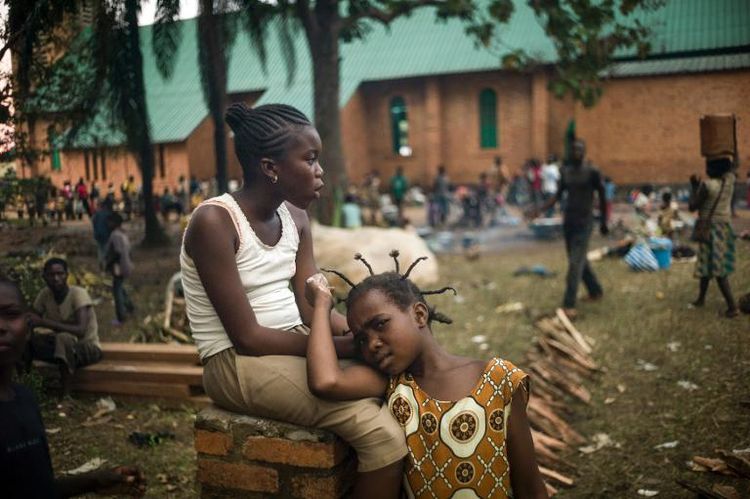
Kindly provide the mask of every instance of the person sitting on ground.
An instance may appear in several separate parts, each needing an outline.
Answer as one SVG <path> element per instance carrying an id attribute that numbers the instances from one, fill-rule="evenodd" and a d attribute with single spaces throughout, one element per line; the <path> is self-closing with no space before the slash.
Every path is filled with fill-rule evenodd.
<path id="1" fill-rule="evenodd" d="M 356 196 L 352 194 L 346 194 L 342 208 L 342 212 L 343 224 L 345 228 L 360 228 L 362 225 L 362 218 L 360 205 Z"/>
<path id="2" fill-rule="evenodd" d="M 90 493 L 142 496 L 145 492 L 145 482 L 143 474 L 136 468 L 122 466 L 69 476 L 54 477 L 45 430 L 39 408 L 31 391 L 22 385 L 12 382 L 14 368 L 21 359 L 31 335 L 29 311 L 17 284 L 0 274 L 0 483 L 2 487 L 2 497 L 10 499 L 69 497 Z"/>
<path id="3" fill-rule="evenodd" d="M 63 395 L 70 394 L 70 381 L 75 369 L 98 362 L 102 356 L 99 340 L 97 319 L 92 300 L 87 291 L 82 287 L 68 285 L 68 263 L 60 258 L 50 258 L 44 264 L 42 276 L 47 286 L 36 296 L 33 307 L 34 311 L 29 316 L 30 325 L 35 330 L 31 337 L 30 346 L 31 360 L 35 359 L 58 364 L 60 369 Z"/>
<path id="4" fill-rule="evenodd" d="M 690 176 L 691 190 L 689 209 L 698 211 L 698 218 L 709 224 L 709 240 L 699 242 L 698 256 L 694 276 L 699 279 L 699 296 L 691 305 L 695 307 L 703 307 L 706 295 L 711 278 L 715 278 L 727 305 L 725 316 L 731 318 L 738 316 L 738 308 L 733 296 L 728 277 L 735 269 L 735 235 L 731 222 L 731 211 L 730 207 L 734 189 L 735 175 L 732 161 L 728 158 L 720 158 L 706 160 L 706 172 L 708 179 L 702 181 L 697 175 Z"/>
<path id="5" fill-rule="evenodd" d="M 679 220 L 679 211 L 677 205 L 672 200 L 672 194 L 669 190 L 662 193 L 662 202 L 658 217 L 658 223 L 662 236 L 672 239 L 675 233 L 674 222 Z"/>
<path id="6" fill-rule="evenodd" d="M 448 287 L 435 291 L 421 291 L 408 277 L 415 264 L 424 258 L 416 260 L 402 276 L 399 272 L 398 252 L 390 253 L 396 261 L 396 271 L 374 275 L 371 266 L 359 255 L 355 256 L 370 270 L 370 276 L 356 285 L 342 274 L 335 272 L 352 287 L 346 299 L 347 319 L 360 354 L 367 364 L 339 365 L 331 332 L 330 311 L 334 301 L 326 279 L 321 273 L 307 279 L 306 297 L 314 307 L 311 332 L 307 347 L 309 388 L 315 395 L 333 400 L 346 400 L 367 397 L 386 398 L 388 409 L 404 430 L 409 451 L 404 472 L 404 482 L 408 497 L 508 497 L 541 498 L 548 496 L 537 464 L 526 409 L 528 398 L 528 379 L 526 374 L 508 361 L 498 358 L 483 360 L 452 355 L 438 344 L 431 330 L 432 321 L 451 323 L 449 319 L 428 305 L 424 296 L 455 289 Z"/>

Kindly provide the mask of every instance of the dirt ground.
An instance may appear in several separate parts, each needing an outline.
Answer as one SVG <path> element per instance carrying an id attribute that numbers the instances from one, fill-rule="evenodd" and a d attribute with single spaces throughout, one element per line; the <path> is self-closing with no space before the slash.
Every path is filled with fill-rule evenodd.
<path id="1" fill-rule="evenodd" d="M 580 305 L 579 329 L 596 341 L 594 357 L 606 371 L 587 386 L 594 396 L 590 405 L 571 404 L 574 427 L 586 437 L 606 433 L 615 444 L 587 455 L 572 449 L 565 457 L 574 467 L 575 488 L 561 491 L 559 498 L 640 497 L 638 489 L 659 491 L 658 497 L 692 497 L 674 482 L 679 478 L 706 486 L 716 483 L 734 486 L 742 497 L 750 497 L 750 481 L 688 470 L 686 463 L 693 455 L 714 456 L 714 449 L 749 449 L 750 443 L 750 316 L 730 320 L 719 317 L 725 307 L 716 287 L 712 284 L 705 309 L 687 309 L 687 303 L 696 297 L 697 282 L 692 276 L 693 264 L 675 264 L 670 270 L 649 274 L 632 273 L 621 260 L 605 259 L 593 265 L 605 289 L 604 301 Z M 480 357 L 503 356 L 523 367 L 534 332 L 533 319 L 553 311 L 562 298 L 566 260 L 561 240 L 501 248 L 472 262 L 460 255 L 440 255 L 441 284 L 457 287 L 459 297 L 439 296 L 430 301 L 455 321 L 451 326 L 437 325 L 433 333 L 453 352 Z M 149 481 L 149 497 L 197 497 L 191 427 L 195 409 L 147 400 L 128 400 L 113 396 L 118 408 L 105 418 L 92 419 L 98 396 L 78 396 L 58 403 L 54 387 L 42 395 L 43 411 L 56 472 L 72 469 L 98 456 L 112 464 L 136 463 L 144 469 Z M 178 269 L 179 225 L 169 227 L 175 242 L 169 249 L 147 250 L 136 247 L 133 255 L 137 268 L 129 287 L 137 307 L 136 321 L 116 330 L 109 326 L 114 313 L 110 297 L 103 293 L 96 307 L 103 341 L 128 341 L 141 336 L 139 322 L 162 309 L 164 287 L 169 276 Z M 0 264 L 11 254 L 55 250 L 67 254 L 72 265 L 96 272 L 94 246 L 85 221 L 69 227 L 40 229 L 6 228 L 0 231 Z M 738 240 L 738 265 L 731 281 L 737 297 L 750 291 L 750 243 Z M 174 433 L 162 442 L 140 449 L 127 440 L 132 431 Z M 515 268 L 540 264 L 557 273 L 557 277 L 513 276 Z M 522 301 L 524 311 L 497 314 L 497 305 Z M 735 226 L 738 230 L 750 226 L 750 213 L 744 212 Z M 488 336 L 486 351 L 470 339 L 476 335 Z M 676 441 L 674 448 L 655 448 L 660 444 Z M 591 245 L 595 247 L 608 242 L 597 237 Z M 136 226 L 128 228 L 134 236 L 142 229 Z"/>

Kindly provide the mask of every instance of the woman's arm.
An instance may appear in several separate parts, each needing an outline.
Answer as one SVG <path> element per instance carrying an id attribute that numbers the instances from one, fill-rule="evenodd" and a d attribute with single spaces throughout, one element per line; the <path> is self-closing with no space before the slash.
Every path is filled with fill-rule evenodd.
<path id="1" fill-rule="evenodd" d="M 350 400 L 368 397 L 382 397 L 385 392 L 387 381 L 381 374 L 367 366 L 357 364 L 344 369 L 340 368 L 331 334 L 330 311 L 333 301 L 326 279 L 319 273 L 309 278 L 307 282 L 307 297 L 314 304 L 311 331 L 307 346 L 307 361 L 308 385 L 312 393 L 322 398 L 337 400 Z"/>
<path id="2" fill-rule="evenodd" d="M 522 499 L 529 498 L 541 499 L 549 497 L 536 461 L 535 453 L 526 411 L 526 391 L 522 388 L 517 390 L 512 399 L 507 431 L 508 455 L 509 460 L 511 484 L 514 497 Z"/>
<path id="3" fill-rule="evenodd" d="M 229 215 L 225 209 L 213 206 L 205 206 L 194 213 L 185 237 L 186 250 L 193 260 L 208 297 L 233 345 L 240 355 L 291 355 L 304 356 L 306 352 L 307 338 L 299 334 L 265 327 L 259 324 L 246 296 L 235 261 L 235 256 L 239 243 L 236 231 Z M 351 338 L 342 338 L 342 345 L 342 349 L 351 350 Z"/>
<path id="4" fill-rule="evenodd" d="M 309 277 L 319 272 L 314 257 L 311 229 L 307 212 L 287 203 L 287 206 L 298 228 L 300 242 L 296 260 L 296 273 L 292 281 L 292 285 L 300 313 L 304 323 L 310 325 L 313 313 L 313 307 L 305 298 L 305 283 Z M 331 310 L 331 323 L 332 331 L 335 336 L 343 335 L 348 329 L 345 317 L 334 310 Z"/>
<path id="5" fill-rule="evenodd" d="M 708 192 L 705 185 L 698 176 L 692 175 L 690 178 L 691 188 L 691 192 L 688 203 L 689 210 L 694 211 L 699 210 L 702 205 L 705 201 L 708 195 Z"/>

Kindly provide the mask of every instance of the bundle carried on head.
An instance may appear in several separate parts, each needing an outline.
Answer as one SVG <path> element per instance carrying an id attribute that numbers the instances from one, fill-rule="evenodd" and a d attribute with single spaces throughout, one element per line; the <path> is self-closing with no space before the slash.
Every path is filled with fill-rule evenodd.
<path id="1" fill-rule="evenodd" d="M 736 126 L 736 116 L 732 114 L 703 115 L 700 120 L 701 154 L 709 161 L 724 159 L 728 159 L 734 161 L 737 151 Z"/>

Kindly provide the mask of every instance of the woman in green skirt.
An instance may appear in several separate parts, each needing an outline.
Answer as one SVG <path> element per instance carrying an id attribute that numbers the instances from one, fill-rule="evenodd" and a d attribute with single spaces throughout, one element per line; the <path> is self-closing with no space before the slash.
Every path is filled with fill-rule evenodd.
<path id="1" fill-rule="evenodd" d="M 736 176 L 731 158 L 707 159 L 706 166 L 707 180 L 702 180 L 696 175 L 690 176 L 691 190 L 689 206 L 692 211 L 698 210 L 698 220 L 695 225 L 708 224 L 708 237 L 699 243 L 698 258 L 695 271 L 695 277 L 699 278 L 699 295 L 693 306 L 699 307 L 704 305 L 706 293 L 711 279 L 715 278 L 727 305 L 725 316 L 729 318 L 738 316 L 738 309 L 727 277 L 734 271 L 735 261 L 735 234 L 731 224 L 731 206 Z"/>

